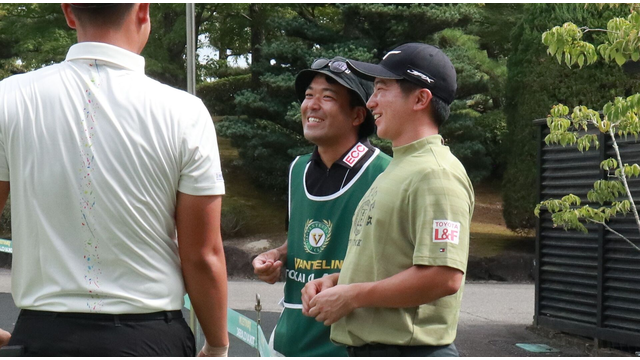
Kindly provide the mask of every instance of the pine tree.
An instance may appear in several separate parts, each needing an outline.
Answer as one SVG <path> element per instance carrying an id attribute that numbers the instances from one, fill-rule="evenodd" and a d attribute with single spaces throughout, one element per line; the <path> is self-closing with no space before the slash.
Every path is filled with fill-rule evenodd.
<path id="1" fill-rule="evenodd" d="M 232 145 L 238 148 L 242 166 L 261 186 L 278 194 L 285 194 L 288 165 L 295 156 L 309 151 L 313 148 L 302 136 L 298 103 L 293 88 L 295 76 L 299 71 L 306 69 L 315 58 L 340 56 L 363 61 L 379 62 L 388 50 L 407 42 L 423 42 L 438 45 L 451 57 L 459 76 L 458 100 L 453 105 L 454 113 L 442 131 L 449 139 L 453 152 L 459 156 L 475 180 L 485 179 L 497 165 L 493 157 L 499 158 L 499 146 L 495 146 L 504 131 L 504 119 L 500 115 L 502 83 L 506 75 L 504 60 L 491 59 L 479 45 L 480 38 L 464 32 L 484 13 L 478 4 L 395 5 L 373 4 L 321 5 L 317 4 L 274 5 L 279 16 L 270 18 L 266 24 L 265 43 L 260 47 L 262 58 L 271 60 L 252 65 L 252 74 L 259 77 L 259 87 L 235 95 L 236 116 L 227 118 L 217 126 L 220 134 L 232 140 Z M 388 152 L 391 144 L 374 139 L 374 143 Z"/>

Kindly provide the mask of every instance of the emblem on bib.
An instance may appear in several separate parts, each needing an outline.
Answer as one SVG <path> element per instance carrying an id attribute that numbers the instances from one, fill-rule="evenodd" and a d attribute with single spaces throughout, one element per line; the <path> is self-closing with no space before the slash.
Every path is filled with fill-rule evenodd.
<path id="1" fill-rule="evenodd" d="M 331 238 L 332 224 L 330 221 L 324 220 L 322 222 L 318 221 L 308 220 L 305 225 L 304 236 L 303 242 L 305 251 L 312 254 L 318 254 L 324 250 L 329 243 Z"/>

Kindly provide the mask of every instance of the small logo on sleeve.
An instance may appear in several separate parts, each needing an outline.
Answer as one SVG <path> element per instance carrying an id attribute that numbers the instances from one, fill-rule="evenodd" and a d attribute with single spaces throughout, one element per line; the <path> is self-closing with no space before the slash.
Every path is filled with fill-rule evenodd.
<path id="1" fill-rule="evenodd" d="M 433 242 L 449 242 L 455 244 L 459 244 L 460 223 L 446 220 L 434 220 L 433 225 Z"/>
<path id="2" fill-rule="evenodd" d="M 343 161 L 352 168 L 362 156 L 363 155 L 368 151 L 370 150 L 361 143 L 359 141 L 347 154 L 344 158 Z"/>

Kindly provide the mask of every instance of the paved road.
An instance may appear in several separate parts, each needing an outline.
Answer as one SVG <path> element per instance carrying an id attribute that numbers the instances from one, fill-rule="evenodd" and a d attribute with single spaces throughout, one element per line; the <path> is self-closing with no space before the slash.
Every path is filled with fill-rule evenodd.
<path id="1" fill-rule="evenodd" d="M 492 357 L 497 356 L 585 356 L 575 348 L 555 346 L 547 339 L 529 332 L 525 328 L 532 324 L 534 307 L 534 284 L 511 284 L 491 282 L 485 283 L 467 283 L 464 294 L 456 344 L 462 356 Z M 277 321 L 280 310 L 277 304 L 282 296 L 283 284 L 269 285 L 255 281 L 230 281 L 229 286 L 229 303 L 232 308 L 254 319 L 255 294 L 259 293 L 263 304 L 262 323 L 267 338 Z M 18 313 L 9 294 L 10 288 L 9 270 L 0 269 L 0 328 L 12 330 Z M 561 352 L 545 354 L 530 353 L 515 346 L 516 343 L 548 344 L 556 348 Z M 231 335 L 230 356 L 256 356 L 256 351 Z"/>

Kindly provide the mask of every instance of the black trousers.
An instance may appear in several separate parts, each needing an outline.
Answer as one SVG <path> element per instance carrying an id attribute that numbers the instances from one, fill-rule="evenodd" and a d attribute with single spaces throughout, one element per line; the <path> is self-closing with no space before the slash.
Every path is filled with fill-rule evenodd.
<path id="1" fill-rule="evenodd" d="M 24 346 L 24 356 L 171 356 L 195 356 L 195 338 L 179 310 L 145 314 L 126 314 L 120 315 L 73 313 L 63 313 L 22 310 L 16 323 L 9 345 L 17 345 Z"/>
<path id="2" fill-rule="evenodd" d="M 453 343 L 449 345 L 437 346 L 402 346 L 378 344 L 369 344 L 357 347 L 348 346 L 347 350 L 349 357 L 458 357 L 459 353 Z"/>

